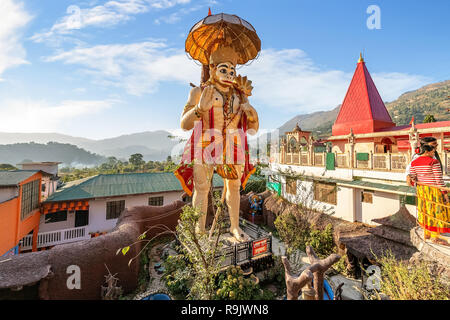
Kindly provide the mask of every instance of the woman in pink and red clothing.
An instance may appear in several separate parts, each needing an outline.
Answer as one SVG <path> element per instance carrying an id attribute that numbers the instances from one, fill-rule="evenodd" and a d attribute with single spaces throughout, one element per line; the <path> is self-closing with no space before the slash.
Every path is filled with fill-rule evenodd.
<path id="1" fill-rule="evenodd" d="M 417 183 L 417 193 L 418 203 L 417 207 L 418 213 L 418 220 L 424 231 L 425 240 L 431 238 L 432 242 L 448 245 L 448 242 L 440 238 L 440 233 L 450 233 L 450 228 L 449 209 L 447 206 L 449 202 L 447 191 L 442 191 L 435 187 L 445 187 L 440 162 L 434 158 L 436 147 L 426 144 L 421 144 L 421 151 L 422 155 L 415 159 L 411 164 L 410 174 Z"/>

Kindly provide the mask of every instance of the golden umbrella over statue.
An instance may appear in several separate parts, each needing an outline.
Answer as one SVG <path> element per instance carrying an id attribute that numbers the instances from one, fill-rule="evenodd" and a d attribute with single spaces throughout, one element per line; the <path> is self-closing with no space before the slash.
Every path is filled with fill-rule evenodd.
<path id="1" fill-rule="evenodd" d="M 185 42 L 185 50 L 193 59 L 198 61 L 205 66 L 209 66 L 209 58 L 211 53 L 221 46 L 229 46 L 237 53 L 238 57 L 237 64 L 244 64 L 256 58 L 261 49 L 261 41 L 252 25 L 248 22 L 235 15 L 220 13 L 213 15 L 210 14 L 192 27 Z"/>

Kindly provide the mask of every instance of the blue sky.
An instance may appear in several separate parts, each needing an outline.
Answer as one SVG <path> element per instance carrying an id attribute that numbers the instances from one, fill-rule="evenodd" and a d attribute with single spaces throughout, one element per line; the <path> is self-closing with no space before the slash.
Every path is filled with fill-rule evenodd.
<path id="1" fill-rule="evenodd" d="M 253 24 L 262 41 L 262 51 L 258 60 L 238 71 L 252 80 L 255 88 L 250 101 L 260 114 L 261 128 L 274 129 L 297 114 L 331 109 L 342 102 L 361 51 L 383 99 L 390 102 L 406 91 L 416 89 L 426 84 L 450 79 L 449 1 L 394 1 L 372 1 L 358 0 L 336 1 L 194 0 L 39 0 L 2 0 L 0 4 L 0 18 L 3 22 L 0 29 L 0 132 L 56 132 L 96 139 L 144 131 L 175 130 L 179 127 L 180 114 L 190 89 L 189 82 L 199 83 L 200 68 L 184 54 L 184 42 L 190 28 L 207 14 L 209 6 L 214 14 L 222 12 L 238 15 Z M 381 29 L 370 30 L 365 22 L 372 14 L 365 12 L 371 4 L 380 7 Z"/>

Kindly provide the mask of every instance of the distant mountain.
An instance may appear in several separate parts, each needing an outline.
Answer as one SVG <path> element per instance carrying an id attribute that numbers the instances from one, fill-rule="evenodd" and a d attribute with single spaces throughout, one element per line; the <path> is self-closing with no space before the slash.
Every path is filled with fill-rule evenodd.
<path id="1" fill-rule="evenodd" d="M 40 144 L 32 142 L 30 143 L 20 143 L 4 145 L 0 145 L 0 163 L 7 163 L 15 166 L 24 160 L 30 160 L 35 162 L 44 161 L 56 161 L 63 162 L 62 166 L 80 166 L 78 165 L 89 166 L 98 165 L 106 161 L 106 157 L 91 153 L 74 145 L 54 142 L 50 142 L 46 144 Z"/>
<path id="2" fill-rule="evenodd" d="M 416 123 L 422 123 L 426 115 L 430 114 L 434 116 L 437 121 L 450 120 L 450 85 L 450 80 L 431 84 L 413 91 L 407 92 L 403 94 L 396 100 L 385 104 L 394 122 L 398 125 L 402 125 L 409 124 L 413 115 Z M 281 135 L 287 131 L 291 131 L 295 126 L 297 122 L 302 129 L 312 131 L 316 137 L 326 137 L 331 135 L 331 128 L 336 119 L 340 109 L 340 105 L 329 111 L 316 112 L 309 114 L 304 114 L 296 116 L 288 121 L 279 128 Z"/>
<path id="3" fill-rule="evenodd" d="M 172 148 L 179 142 L 168 137 L 172 134 L 166 131 L 161 130 L 159 131 L 135 133 L 127 135 L 123 135 L 113 138 L 98 140 L 93 140 L 80 144 L 80 146 L 90 151 L 105 155 L 128 159 L 131 154 L 138 153 L 143 154 L 145 160 L 165 160 L 170 153 Z"/>
<path id="4" fill-rule="evenodd" d="M 414 117 L 416 123 L 422 123 L 426 115 L 431 114 L 438 121 L 445 121 L 450 120 L 450 112 L 448 111 L 450 108 L 450 80 L 434 83 L 423 87 L 417 90 L 404 93 L 396 100 L 386 104 L 386 106 L 394 122 L 398 125 L 405 125 L 410 123 L 412 117 Z"/>
<path id="5" fill-rule="evenodd" d="M 95 153 L 106 157 L 113 156 L 123 160 L 128 160 L 131 154 L 136 153 L 142 153 L 145 161 L 152 160 L 165 160 L 170 153 L 172 148 L 179 142 L 169 138 L 170 132 L 159 130 L 161 131 L 134 133 L 136 134 L 123 135 L 112 138 L 96 140 L 55 133 L 4 133 L 0 132 L 0 144 L 26 143 L 31 142 L 44 144 L 50 142 L 67 143 L 76 146 L 92 153 Z"/>
<path id="6" fill-rule="evenodd" d="M 301 129 L 309 131 L 313 131 L 320 136 L 327 135 L 331 134 L 331 128 L 338 114 L 340 109 L 340 105 L 329 111 L 322 111 L 316 112 L 309 114 L 304 114 L 296 116 L 285 123 L 279 128 L 280 134 L 284 134 L 285 132 L 292 131 L 298 122 Z"/>

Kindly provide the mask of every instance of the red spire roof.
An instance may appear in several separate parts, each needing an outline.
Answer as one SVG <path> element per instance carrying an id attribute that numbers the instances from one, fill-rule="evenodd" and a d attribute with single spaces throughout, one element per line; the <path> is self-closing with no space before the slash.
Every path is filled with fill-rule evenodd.
<path id="1" fill-rule="evenodd" d="M 355 134 L 375 132 L 383 128 L 395 126 L 387 110 L 369 73 L 361 56 L 360 57 L 356 69 L 337 118 L 332 128 L 332 135 L 336 136 L 349 134 L 351 128 Z"/>

